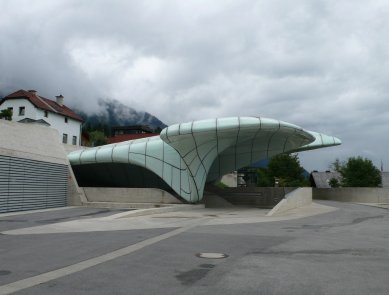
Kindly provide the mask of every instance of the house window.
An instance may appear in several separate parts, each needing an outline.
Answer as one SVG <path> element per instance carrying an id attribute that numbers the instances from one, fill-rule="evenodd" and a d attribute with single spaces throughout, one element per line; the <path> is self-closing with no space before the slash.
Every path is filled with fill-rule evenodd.
<path id="1" fill-rule="evenodd" d="M 72 144 L 75 145 L 77 145 L 77 136 L 73 136 L 72 140 Z"/>
<path id="2" fill-rule="evenodd" d="M 68 123 L 68 118 L 66 116 L 64 119 L 65 123 Z"/>
<path id="3" fill-rule="evenodd" d="M 9 109 L 13 114 L 13 107 L 8 107 L 8 111 Z"/>
<path id="4" fill-rule="evenodd" d="M 68 139 L 68 135 L 64 133 L 63 136 L 63 143 L 66 144 L 67 144 Z"/>
<path id="5" fill-rule="evenodd" d="M 44 111 L 44 117 L 46 117 L 47 119 L 48 115 L 48 111 Z"/>
<path id="6" fill-rule="evenodd" d="M 25 107 L 23 106 L 21 107 L 19 107 L 19 116 L 24 116 L 25 114 Z"/>

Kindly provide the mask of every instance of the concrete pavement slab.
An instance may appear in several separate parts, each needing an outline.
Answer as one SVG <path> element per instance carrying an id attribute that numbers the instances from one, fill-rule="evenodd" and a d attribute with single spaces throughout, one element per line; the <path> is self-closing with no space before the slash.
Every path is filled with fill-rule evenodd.
<path id="1" fill-rule="evenodd" d="M 45 234 L 43 229 L 47 231 L 52 224 L 44 225 L 39 235 L 19 232 L 14 235 L 1 234 L 4 241 L 15 239 L 28 238 L 25 243 L 12 241 L 13 248 L 8 250 L 13 256 L 6 269 L 0 269 L 0 278 L 15 275 L 11 281 L 16 283 L 23 277 L 22 269 L 13 268 L 13 263 L 28 266 L 28 256 L 40 247 L 49 247 L 52 242 L 48 237 L 58 238 L 56 266 L 50 263 L 52 256 L 37 255 L 41 261 L 41 265 L 51 265 L 51 270 L 60 275 L 56 278 L 48 273 L 49 277 L 40 284 L 21 290 L 16 294 L 201 294 L 389 294 L 387 275 L 389 271 L 389 212 L 385 209 L 354 204 L 322 201 L 316 209 L 323 214 L 311 215 L 315 208 L 305 208 L 306 212 L 290 212 L 291 216 L 277 219 L 272 222 L 254 222 L 266 217 L 266 213 L 256 214 L 249 210 L 235 211 L 222 210 L 166 213 L 149 216 L 113 219 L 97 218 L 79 219 L 79 226 L 84 226 L 86 221 L 91 222 L 89 232 Z M 206 259 L 198 257 L 200 252 L 223 253 L 229 256 L 223 259 Z M 69 267 L 76 266 L 68 273 L 63 265 L 69 254 L 67 248 L 77 257 Z M 174 223 L 178 228 L 201 221 L 205 223 L 172 234 Z M 146 226 L 150 229 L 114 230 L 125 227 L 116 223 L 126 222 L 136 227 Z M 92 240 L 90 245 L 96 255 L 92 257 L 87 255 L 81 245 L 89 246 L 87 239 Z M 102 228 L 102 221 L 116 225 L 105 231 L 99 232 Z M 133 243 L 131 236 L 137 234 L 143 235 L 143 240 Z M 151 228 L 156 225 L 171 226 L 164 229 Z M 136 244 L 142 245 L 134 252 L 130 249 Z M 228 220 L 229 223 L 217 223 L 213 220 Z M 153 241 L 144 248 L 142 241 Z M 78 235 L 75 248 L 70 246 Z M 75 225 L 70 226 L 65 230 L 76 230 Z M 100 243 L 101 249 L 93 248 Z M 76 221 L 69 221 L 56 224 L 71 223 Z M 38 228 L 30 227 L 34 232 Z"/>
<path id="2" fill-rule="evenodd" d="M 171 228 L 190 225 L 195 220 L 206 217 L 212 217 L 206 224 L 224 224 L 247 223 L 253 223 L 272 222 L 282 220 L 288 220 L 326 213 L 336 210 L 336 208 L 320 204 L 312 203 L 311 205 L 290 210 L 276 216 L 266 216 L 268 210 L 253 208 L 238 207 L 222 209 L 208 208 L 198 208 L 190 210 L 167 212 L 145 216 L 131 216 L 131 218 L 123 218 L 122 214 L 118 214 L 120 218 L 112 219 L 112 217 L 102 218 L 90 218 L 83 220 L 75 220 L 26 228 L 3 231 L 4 234 L 13 235 L 38 234 L 76 232 L 103 231 L 139 229 L 156 228 Z"/>

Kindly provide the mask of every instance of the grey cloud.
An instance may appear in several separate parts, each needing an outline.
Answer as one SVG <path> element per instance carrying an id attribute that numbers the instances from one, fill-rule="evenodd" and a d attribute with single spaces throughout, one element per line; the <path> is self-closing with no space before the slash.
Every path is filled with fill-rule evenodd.
<path id="1" fill-rule="evenodd" d="M 323 151 L 306 152 L 300 156 L 308 169 L 325 169 L 335 157 L 345 158 L 354 155 L 372 155 L 376 164 L 382 159 L 389 164 L 387 131 L 389 127 L 388 117 L 389 107 L 387 78 L 389 69 L 389 41 L 386 37 L 389 31 L 388 4 L 384 1 L 288 1 L 155 1 L 52 1 L 2 0 L 0 12 L 0 91 L 7 94 L 19 88 L 36 89 L 47 98 L 62 93 L 70 104 L 91 112 L 98 109 L 98 98 L 115 98 L 139 110 L 145 110 L 155 115 L 167 124 L 189 120 L 234 115 L 251 115 L 272 117 L 300 125 L 306 128 L 340 137 L 344 142 L 342 146 Z"/>

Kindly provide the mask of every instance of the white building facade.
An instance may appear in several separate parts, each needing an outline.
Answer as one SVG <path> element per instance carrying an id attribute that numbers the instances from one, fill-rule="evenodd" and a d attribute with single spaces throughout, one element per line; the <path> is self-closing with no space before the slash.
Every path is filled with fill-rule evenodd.
<path id="1" fill-rule="evenodd" d="M 12 121 L 27 123 L 41 123 L 59 131 L 59 141 L 65 144 L 80 146 L 81 138 L 82 118 L 62 103 L 64 99 L 62 95 L 56 97 L 56 100 L 50 100 L 40 96 L 33 90 L 26 91 L 24 90 L 19 90 L 5 97 L 0 103 L 0 110 L 8 109 L 12 111 Z"/>

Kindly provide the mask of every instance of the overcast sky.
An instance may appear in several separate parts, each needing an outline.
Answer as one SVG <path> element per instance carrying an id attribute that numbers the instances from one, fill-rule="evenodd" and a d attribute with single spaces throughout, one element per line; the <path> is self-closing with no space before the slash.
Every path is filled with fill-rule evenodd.
<path id="1" fill-rule="evenodd" d="M 5 95 L 19 89 L 35 89 L 43 96 L 52 98 L 60 93 L 64 95 L 66 104 L 92 111 L 97 110 L 97 98 L 114 98 L 136 109 L 150 112 L 167 124 L 223 116 L 258 116 L 274 118 L 299 125 L 303 128 L 339 137 L 343 142 L 343 146 L 301 153 L 301 162 L 308 169 L 325 170 L 336 157 L 343 159 L 359 155 L 370 158 L 379 167 L 382 158 L 385 170 L 389 170 L 389 1 L 376 1 L 357 0 L 350 1 L 330 0 L 261 1 L 257 0 L 217 1 L 183 0 L 171 1 L 142 1 L 0 0 L 0 91 Z"/>

